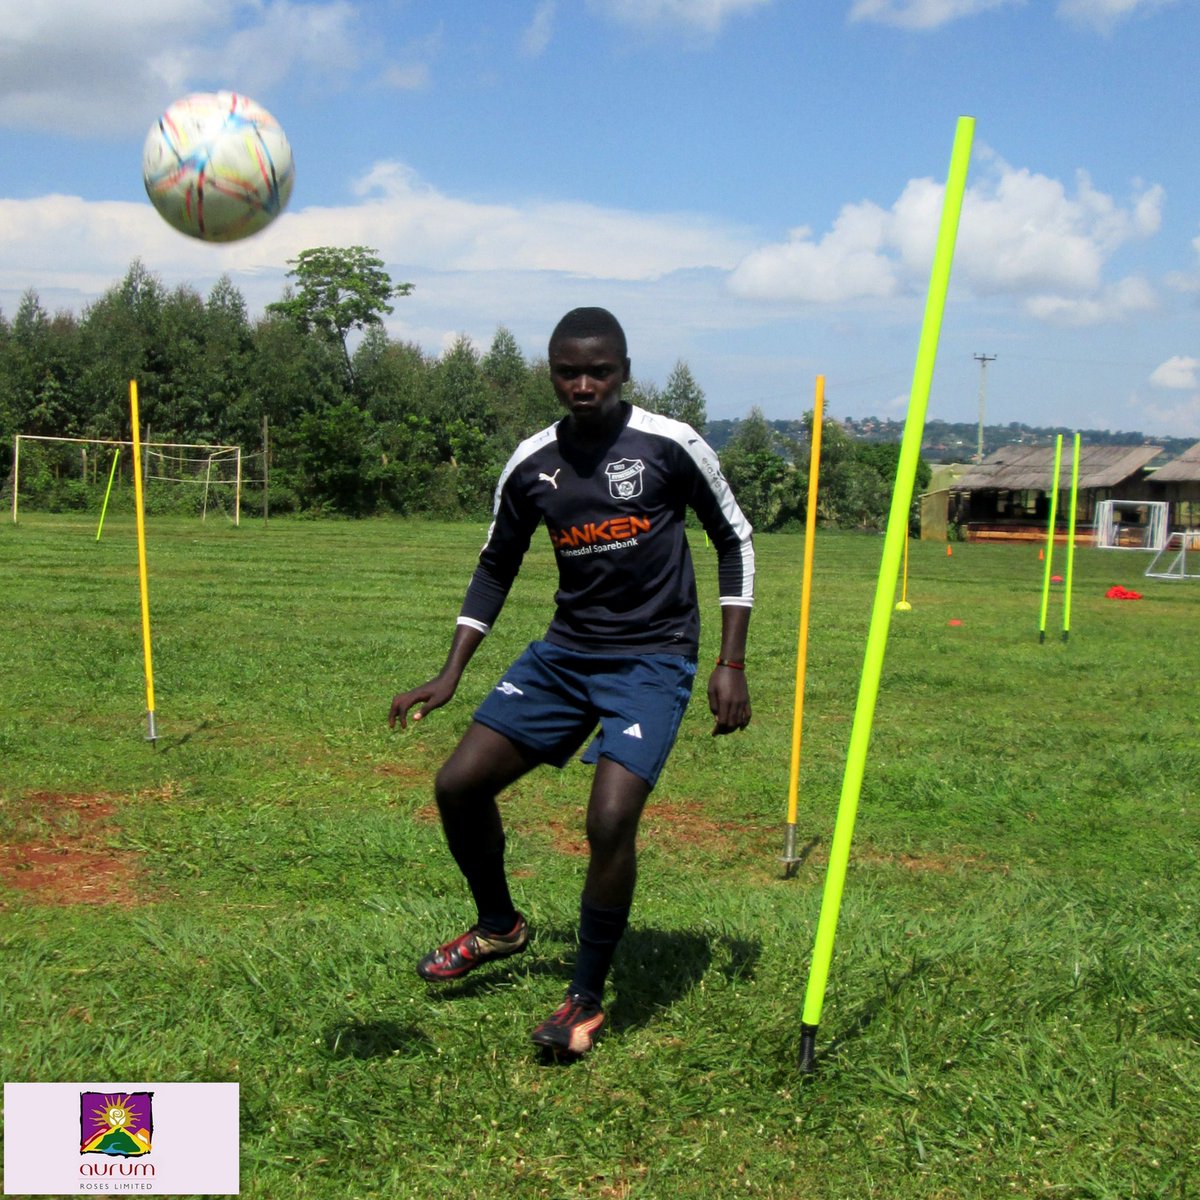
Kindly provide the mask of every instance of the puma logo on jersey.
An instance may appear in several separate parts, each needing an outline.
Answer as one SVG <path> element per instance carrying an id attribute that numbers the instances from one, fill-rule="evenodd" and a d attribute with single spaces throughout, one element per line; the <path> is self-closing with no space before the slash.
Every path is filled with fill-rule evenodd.
<path id="1" fill-rule="evenodd" d="M 623 734 L 640 740 L 643 738 L 639 723 L 635 723 L 623 730 Z"/>
<path id="2" fill-rule="evenodd" d="M 550 483 L 557 491 L 557 475 L 561 472 L 561 467 L 556 469 L 552 476 L 543 472 L 539 473 L 538 480 Z"/>

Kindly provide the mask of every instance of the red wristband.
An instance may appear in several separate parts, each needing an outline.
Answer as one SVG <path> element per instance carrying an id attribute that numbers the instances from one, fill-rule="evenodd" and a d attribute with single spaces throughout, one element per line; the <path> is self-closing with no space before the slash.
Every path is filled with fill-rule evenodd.
<path id="1" fill-rule="evenodd" d="M 716 660 L 716 666 L 729 668 L 744 671 L 745 667 L 744 662 L 733 661 L 718 657 Z"/>

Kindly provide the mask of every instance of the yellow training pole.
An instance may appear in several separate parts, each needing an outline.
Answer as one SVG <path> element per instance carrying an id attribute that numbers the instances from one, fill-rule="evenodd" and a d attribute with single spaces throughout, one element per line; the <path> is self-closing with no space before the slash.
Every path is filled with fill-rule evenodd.
<path id="1" fill-rule="evenodd" d="M 909 540 L 908 532 L 906 529 L 903 551 L 902 594 L 900 601 L 895 605 L 896 611 L 911 611 L 912 606 L 907 600 L 907 580 L 908 574 Z"/>
<path id="2" fill-rule="evenodd" d="M 975 122 L 971 117 L 958 118 L 911 391 L 864 658 L 864 663 L 851 734 L 801 1022 L 800 1069 L 807 1072 L 815 1069 L 815 1041 L 831 963 L 835 935 L 887 639 L 903 543 L 907 537 L 911 503 L 960 213 L 963 201 Z"/>
<path id="3" fill-rule="evenodd" d="M 1080 433 L 1076 432 L 1074 438 L 1070 509 L 1068 521 L 1068 540 L 1062 639 L 1065 643 L 1069 636 L 1073 567 L 1075 544 L 1075 532 L 1080 460 Z"/>
<path id="4" fill-rule="evenodd" d="M 114 454 L 111 466 L 105 495 L 99 520 L 96 539 L 97 543 L 101 538 L 102 531 L 119 457 L 119 448 Z"/>
<path id="5" fill-rule="evenodd" d="M 789 874 L 797 861 L 796 850 L 798 791 L 811 586 L 816 524 L 818 483 L 822 430 L 825 376 L 816 376 L 809 474 L 800 617 L 797 655 L 787 818 L 784 853 L 785 875 Z"/>
<path id="6" fill-rule="evenodd" d="M 1056 436 L 1053 464 L 1053 474 L 1050 494 L 1049 515 L 1042 598 L 1039 627 L 1039 641 L 1044 643 L 1049 599 L 1059 483 L 1059 478 L 1061 469 L 1062 435 Z"/>
<path id="7" fill-rule="evenodd" d="M 140 421 L 136 380 L 130 380 L 130 392 L 136 520 L 140 592 L 148 723 L 147 741 L 156 742 L 155 714 L 147 570 L 145 546 L 145 537 L 140 432 Z"/>

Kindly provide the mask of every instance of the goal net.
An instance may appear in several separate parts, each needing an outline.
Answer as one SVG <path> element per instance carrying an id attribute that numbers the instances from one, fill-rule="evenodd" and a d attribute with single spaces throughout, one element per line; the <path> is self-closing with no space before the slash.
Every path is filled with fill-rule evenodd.
<path id="1" fill-rule="evenodd" d="M 1167 503 L 1158 501 L 1131 501 L 1105 500 L 1097 503 L 1094 523 L 1095 545 L 1099 548 L 1153 550 L 1161 550 L 1166 543 L 1168 531 Z"/>
<path id="2" fill-rule="evenodd" d="M 46 512 L 99 511 L 107 493 L 110 511 L 133 511 L 135 503 L 133 481 L 132 442 L 118 440 L 15 435 L 11 471 L 3 489 L 9 494 L 13 523 L 18 521 L 21 509 Z M 239 525 L 243 485 L 243 456 L 240 446 L 142 442 L 143 507 L 147 514 L 181 514 L 207 520 L 210 514 Z"/>

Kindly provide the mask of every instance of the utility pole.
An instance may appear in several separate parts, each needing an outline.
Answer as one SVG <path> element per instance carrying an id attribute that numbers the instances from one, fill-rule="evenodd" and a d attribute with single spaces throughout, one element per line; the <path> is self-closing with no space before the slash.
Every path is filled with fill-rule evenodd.
<path id="1" fill-rule="evenodd" d="M 981 374 L 979 394 L 979 413 L 977 451 L 977 461 L 982 463 L 984 456 L 984 433 L 986 389 L 986 371 L 987 363 L 995 360 L 996 355 L 974 354 L 973 358 L 981 364 Z"/>

